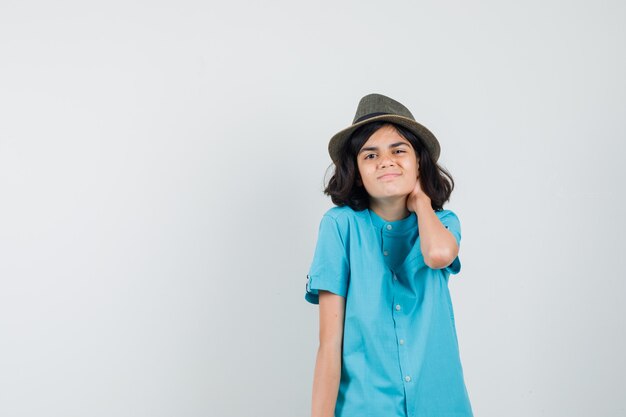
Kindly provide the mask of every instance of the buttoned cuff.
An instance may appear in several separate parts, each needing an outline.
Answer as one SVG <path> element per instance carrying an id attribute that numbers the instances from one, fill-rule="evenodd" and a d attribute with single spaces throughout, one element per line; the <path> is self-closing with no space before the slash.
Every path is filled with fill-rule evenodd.
<path id="1" fill-rule="evenodd" d="M 319 304 L 319 290 L 325 290 L 344 297 L 347 297 L 347 285 L 344 285 L 342 281 L 334 279 L 332 280 L 326 280 L 321 276 L 311 275 L 307 275 L 306 289 L 305 300 L 313 304 Z"/>

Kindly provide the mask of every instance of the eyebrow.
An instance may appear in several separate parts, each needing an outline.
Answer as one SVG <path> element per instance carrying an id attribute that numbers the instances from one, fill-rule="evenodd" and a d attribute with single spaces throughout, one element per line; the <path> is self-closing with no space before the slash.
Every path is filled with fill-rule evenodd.
<path id="1" fill-rule="evenodd" d="M 362 152 L 369 151 L 377 151 L 378 149 L 378 147 L 365 147 L 361 149 L 358 154 L 361 154 Z M 403 145 L 409 145 L 409 143 L 405 142 L 399 142 L 388 145 L 390 146 L 388 147 L 391 148 L 397 147 Z"/>

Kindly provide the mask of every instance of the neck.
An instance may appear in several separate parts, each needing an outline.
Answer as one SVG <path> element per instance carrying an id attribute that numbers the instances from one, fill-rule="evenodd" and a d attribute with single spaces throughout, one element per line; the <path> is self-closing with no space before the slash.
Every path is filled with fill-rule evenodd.
<path id="1" fill-rule="evenodd" d="M 373 211 L 380 217 L 386 221 L 390 222 L 403 219 L 409 216 L 410 212 L 406 205 L 406 196 L 390 200 L 371 200 L 369 208 Z"/>

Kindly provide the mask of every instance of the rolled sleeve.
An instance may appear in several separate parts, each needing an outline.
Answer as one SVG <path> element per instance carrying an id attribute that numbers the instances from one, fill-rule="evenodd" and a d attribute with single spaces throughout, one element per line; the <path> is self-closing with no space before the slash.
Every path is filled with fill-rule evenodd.
<path id="1" fill-rule="evenodd" d="M 346 297 L 348 288 L 349 276 L 349 265 L 345 241 L 342 235 L 339 225 L 335 219 L 325 214 L 320 223 L 316 247 L 311 265 L 307 277 L 305 299 L 312 304 L 319 304 L 319 290 L 325 290 L 341 296 Z"/>
<path id="2" fill-rule="evenodd" d="M 456 240 L 457 244 L 460 249 L 461 234 L 461 230 L 460 221 L 458 217 L 454 212 L 449 210 L 445 210 L 444 214 L 440 218 L 440 220 L 445 227 L 452 233 Z M 444 272 L 445 271 L 451 274 L 455 274 L 459 273 L 461 268 L 461 263 L 458 254 L 457 257 L 453 260 L 451 264 L 444 268 Z"/>

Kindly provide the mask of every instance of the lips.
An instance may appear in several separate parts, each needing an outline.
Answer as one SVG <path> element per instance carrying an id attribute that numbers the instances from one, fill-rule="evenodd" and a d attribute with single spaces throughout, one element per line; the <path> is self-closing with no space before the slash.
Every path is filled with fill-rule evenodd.
<path id="1" fill-rule="evenodd" d="M 385 174 L 382 176 L 378 177 L 378 179 L 387 179 L 394 178 L 400 175 L 399 173 L 387 173 L 389 174 Z"/>

